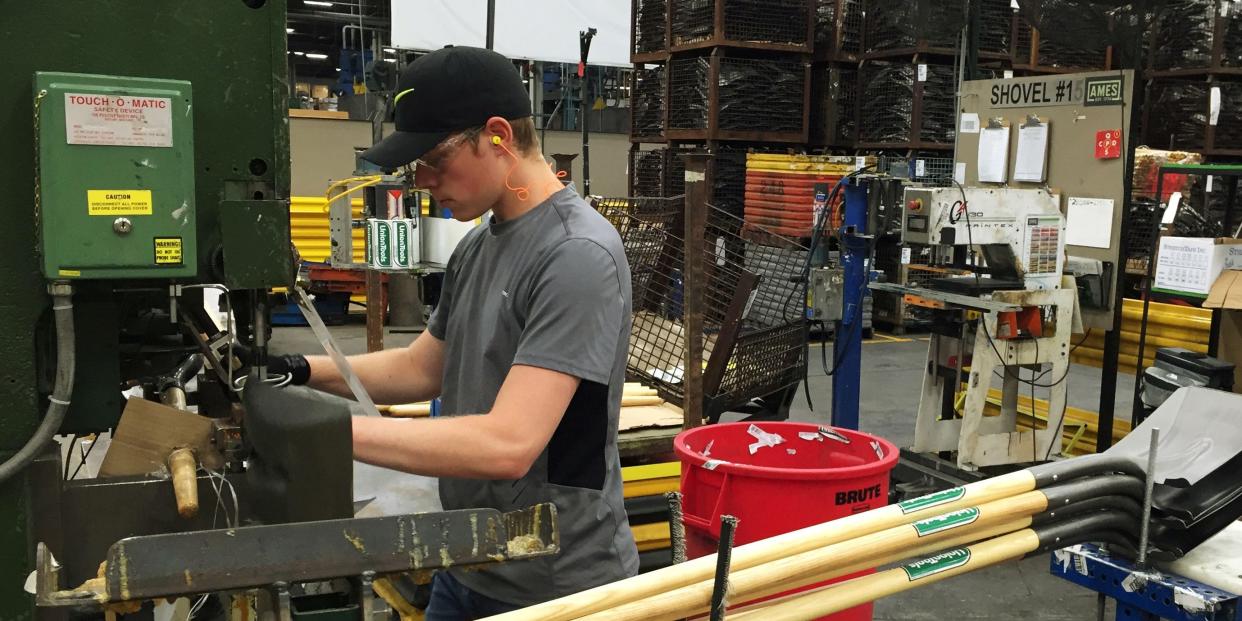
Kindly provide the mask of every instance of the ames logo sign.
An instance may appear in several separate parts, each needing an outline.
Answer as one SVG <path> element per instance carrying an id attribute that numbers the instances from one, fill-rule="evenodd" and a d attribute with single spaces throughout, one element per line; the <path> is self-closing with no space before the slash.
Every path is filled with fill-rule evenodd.
<path id="1" fill-rule="evenodd" d="M 1085 93 L 1084 106 L 1122 105 L 1123 101 L 1123 76 L 1116 76 L 1086 78 L 1085 83 Z"/>

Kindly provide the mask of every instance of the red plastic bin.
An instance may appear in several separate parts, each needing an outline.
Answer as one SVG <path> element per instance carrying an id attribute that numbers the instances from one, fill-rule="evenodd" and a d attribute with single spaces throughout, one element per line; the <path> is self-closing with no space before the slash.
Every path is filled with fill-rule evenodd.
<path id="1" fill-rule="evenodd" d="M 793 422 L 741 422 L 703 426 L 680 433 L 674 441 L 674 449 L 682 465 L 681 486 L 687 553 L 689 559 L 716 553 L 722 515 L 731 515 L 739 519 L 734 545 L 741 545 L 875 508 L 888 504 L 889 477 L 898 460 L 898 449 L 885 439 L 860 432 Z M 825 617 L 833 621 L 871 621 L 871 603 Z M 782 444 L 759 447 L 752 456 L 748 447 L 757 440 L 748 431 L 752 424 L 767 433 L 782 436 Z M 837 582 L 873 572 L 869 570 L 824 583 Z M 813 434 L 821 439 L 804 439 L 799 433 Z"/>

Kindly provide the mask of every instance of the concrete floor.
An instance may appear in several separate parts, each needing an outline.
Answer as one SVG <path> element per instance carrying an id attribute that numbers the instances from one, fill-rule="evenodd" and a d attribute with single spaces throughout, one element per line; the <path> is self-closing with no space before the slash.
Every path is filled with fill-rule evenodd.
<path id="1" fill-rule="evenodd" d="M 1095 618 L 1096 595 L 1049 575 L 1047 555 L 1041 556 L 996 567 L 877 601 L 874 614 L 875 621 L 975 620 L 1012 621 L 1063 621 Z M 914 420 L 921 388 L 921 373 L 927 346 L 926 337 L 889 337 L 882 335 L 864 343 L 862 379 L 860 389 L 860 418 L 862 430 L 887 438 L 899 446 L 911 445 Z M 378 515 L 438 509 L 434 480 L 355 464 L 355 497 L 368 503 L 361 515 Z M 813 349 L 809 381 L 814 410 L 808 408 L 801 389 L 794 403 L 791 420 L 828 423 L 832 381 L 820 367 L 818 349 Z M 1070 405 L 1094 411 L 1098 408 L 1101 370 L 1074 364 L 1068 378 Z M 323 351 L 307 328 L 277 327 L 271 344 L 275 351 L 309 353 Z M 365 351 L 365 329 L 359 324 L 330 328 L 341 349 L 349 354 Z M 1133 377 L 1121 377 L 1118 382 L 1116 411 L 1119 418 L 1129 419 Z M 389 332 L 385 336 L 385 346 L 396 347 L 409 343 L 417 334 Z M 1038 389 L 1036 397 L 1046 398 L 1046 389 Z"/>

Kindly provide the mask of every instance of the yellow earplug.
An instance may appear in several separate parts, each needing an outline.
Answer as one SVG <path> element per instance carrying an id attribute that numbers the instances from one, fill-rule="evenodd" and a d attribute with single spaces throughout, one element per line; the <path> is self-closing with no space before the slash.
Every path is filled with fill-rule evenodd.
<path id="1" fill-rule="evenodd" d="M 493 135 L 491 140 L 493 144 L 498 145 L 500 145 L 502 141 L 500 137 L 496 135 Z"/>

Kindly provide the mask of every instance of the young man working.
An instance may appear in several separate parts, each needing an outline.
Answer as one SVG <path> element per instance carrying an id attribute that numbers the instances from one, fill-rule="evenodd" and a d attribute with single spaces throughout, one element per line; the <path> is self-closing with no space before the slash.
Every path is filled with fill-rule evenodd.
<path id="1" fill-rule="evenodd" d="M 623 507 L 616 438 L 631 317 L 630 274 L 617 231 L 570 188 L 564 188 L 541 156 L 525 86 L 511 62 L 497 53 L 476 48 L 454 47 L 432 52 L 413 63 L 401 76 L 395 110 L 397 131 L 363 154 L 363 158 L 390 169 L 415 162 L 415 180 L 459 221 L 470 221 L 490 211 L 492 216 L 463 239 L 448 262 L 439 303 L 426 330 L 409 347 L 350 357 L 350 363 L 376 402 L 390 404 L 441 398 L 443 418 L 415 420 L 357 417 L 353 421 L 354 458 L 374 465 L 440 478 L 440 495 L 445 509 L 489 507 L 507 511 L 549 501 L 557 505 L 561 547 L 558 555 L 483 570 L 440 572 L 433 583 L 427 621 L 473 619 L 540 602 L 636 574 L 637 553 Z M 325 391 L 349 397 L 347 384 L 327 356 L 287 356 L 274 361 L 292 372 L 294 380 Z"/>

